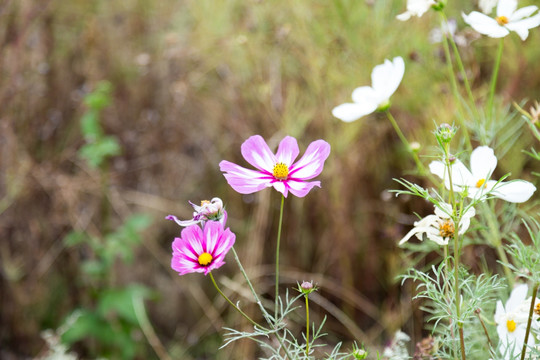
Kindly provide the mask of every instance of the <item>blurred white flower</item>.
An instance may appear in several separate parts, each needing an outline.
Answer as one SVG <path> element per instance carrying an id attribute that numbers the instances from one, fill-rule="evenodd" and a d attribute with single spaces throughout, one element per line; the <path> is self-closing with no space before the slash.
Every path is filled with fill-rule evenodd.
<path id="1" fill-rule="evenodd" d="M 415 16 L 420 17 L 426 12 L 434 5 L 437 3 L 433 0 L 407 0 L 407 10 L 403 13 L 396 16 L 397 19 L 403 21 L 409 20 L 411 16 Z"/>
<path id="2" fill-rule="evenodd" d="M 478 4 L 481 10 L 484 14 L 490 14 L 495 6 L 497 5 L 498 0 L 479 0 L 479 4 Z"/>
<path id="3" fill-rule="evenodd" d="M 500 299 L 497 303 L 495 318 L 494 318 L 497 325 L 497 330 L 500 341 L 499 346 L 499 350 L 505 357 L 505 359 L 516 359 L 521 353 L 525 337 L 528 316 L 531 299 L 526 299 L 528 288 L 526 284 L 522 284 L 516 286 L 512 291 L 510 296 L 504 307 Z M 533 345 L 535 341 L 531 333 L 528 340 L 528 345 Z"/>
<path id="4" fill-rule="evenodd" d="M 535 191 L 536 187 L 530 182 L 523 180 L 516 180 L 508 182 L 498 182 L 493 180 L 489 180 L 497 165 L 497 158 L 494 154 L 493 150 L 487 146 L 480 146 L 473 150 L 471 154 L 470 164 L 471 170 L 467 169 L 463 163 L 457 158 L 451 165 L 452 184 L 455 191 L 462 191 L 467 190 L 467 196 L 474 199 L 483 200 L 489 195 L 502 199 L 509 202 L 520 203 L 527 201 Z M 450 186 L 449 178 L 445 164 L 440 161 L 432 161 L 429 166 L 431 172 L 444 180 L 446 186 L 449 190 Z"/>
<path id="5" fill-rule="evenodd" d="M 462 14 L 464 21 L 472 27 L 473 29 L 482 34 L 494 38 L 499 38 L 504 37 L 512 31 L 516 32 L 522 40 L 527 40 L 529 30 L 540 25 L 540 12 L 533 16 L 530 16 L 539 9 L 537 6 L 533 5 L 517 9 L 517 0 L 498 0 L 496 13 L 496 17 L 492 18 L 480 12 L 474 11 L 468 15 Z"/>
<path id="6" fill-rule="evenodd" d="M 459 46 L 467 46 L 467 41 L 466 37 L 462 35 L 457 33 L 457 21 L 454 19 L 450 19 L 446 22 L 442 22 L 440 27 L 437 27 L 432 30 L 429 35 L 429 39 L 431 43 L 441 43 L 445 37 L 453 38 L 455 43 Z"/>
<path id="7" fill-rule="evenodd" d="M 383 356 L 384 359 L 393 360 L 408 360 L 409 356 L 406 343 L 410 341 L 410 337 L 405 333 L 399 330 L 395 334 L 391 344 L 384 349 Z"/>
<path id="8" fill-rule="evenodd" d="M 375 66 L 371 74 L 372 86 L 364 86 L 356 88 L 352 94 L 353 103 L 345 103 L 338 106 L 332 110 L 332 114 L 343 121 L 348 122 L 356 120 L 377 110 L 386 109 L 390 104 L 389 100 L 391 95 L 396 91 L 404 75 L 405 65 L 402 57 L 395 57 L 392 61 L 387 60 L 382 64 Z"/>
<path id="9" fill-rule="evenodd" d="M 399 243 L 400 245 L 406 242 L 415 234 L 418 239 L 422 240 L 422 235 L 426 234 L 427 238 L 442 246 L 448 244 L 455 234 L 455 225 L 450 215 L 452 213 L 452 209 L 451 205 L 444 203 L 440 203 L 439 206 L 435 206 L 434 215 L 429 215 L 419 221 L 414 223 L 414 228 L 407 233 Z M 458 234 L 463 235 L 470 225 L 470 220 L 475 214 L 475 209 L 471 207 L 463 214 L 460 220 Z"/>

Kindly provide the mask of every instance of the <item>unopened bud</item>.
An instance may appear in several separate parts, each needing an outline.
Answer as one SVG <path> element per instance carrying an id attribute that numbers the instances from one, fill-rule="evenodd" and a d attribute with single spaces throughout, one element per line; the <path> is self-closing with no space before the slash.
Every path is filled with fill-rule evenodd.
<path id="1" fill-rule="evenodd" d="M 303 281 L 299 286 L 298 291 L 306 295 L 310 294 L 312 292 L 317 290 L 316 286 L 313 285 L 313 281 L 309 282 L 307 281 Z"/>
<path id="2" fill-rule="evenodd" d="M 363 349 L 357 349 L 353 352 L 352 356 L 353 355 L 355 359 L 365 359 L 367 357 L 368 353 Z"/>
<path id="3" fill-rule="evenodd" d="M 446 123 L 442 123 L 437 129 L 436 128 L 435 135 L 440 144 L 446 144 L 450 142 L 456 133 L 457 132 L 457 128 L 453 126 Z"/>
<path id="4" fill-rule="evenodd" d="M 415 141 L 410 143 L 410 147 L 413 152 L 417 152 L 421 149 L 421 145 L 420 143 Z"/>

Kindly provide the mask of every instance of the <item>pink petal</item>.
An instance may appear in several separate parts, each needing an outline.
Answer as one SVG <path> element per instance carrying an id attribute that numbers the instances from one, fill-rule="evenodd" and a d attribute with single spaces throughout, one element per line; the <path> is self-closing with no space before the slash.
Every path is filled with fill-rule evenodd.
<path id="1" fill-rule="evenodd" d="M 263 170 L 267 171 L 271 173 L 275 164 L 277 163 L 275 155 L 272 152 L 263 138 L 259 135 L 254 135 L 247 139 L 241 146 L 241 152 L 246 161 L 259 170 Z"/>
<path id="2" fill-rule="evenodd" d="M 288 193 L 288 187 L 285 182 L 281 181 L 274 181 L 272 184 L 272 185 L 276 190 L 284 195 L 284 197 L 287 197 Z"/>
<path id="3" fill-rule="evenodd" d="M 271 181 L 275 178 L 270 174 L 244 168 L 228 161 L 224 160 L 220 162 L 220 170 L 223 172 L 226 179 L 230 186 L 236 191 L 242 194 L 250 194 L 261 190 L 271 185 Z"/>
<path id="4" fill-rule="evenodd" d="M 213 252 L 213 255 L 216 261 L 223 261 L 225 256 L 235 243 L 235 234 L 231 232 L 229 228 L 221 233 L 219 239 Z"/>
<path id="5" fill-rule="evenodd" d="M 290 167 L 298 155 L 299 151 L 298 145 L 296 139 L 290 136 L 286 136 L 280 143 L 276 154 L 277 162 L 281 162 Z"/>
<path id="6" fill-rule="evenodd" d="M 314 186 L 320 187 L 320 181 L 306 182 L 301 181 L 289 180 L 287 183 L 290 192 L 294 195 L 298 197 L 305 197 Z"/>
<path id="7" fill-rule="evenodd" d="M 290 167 L 289 172 L 289 179 L 300 180 L 309 180 L 319 175 L 323 169 L 325 160 L 327 159 L 330 153 L 330 146 L 325 140 L 316 140 L 309 145 L 301 159 Z"/>

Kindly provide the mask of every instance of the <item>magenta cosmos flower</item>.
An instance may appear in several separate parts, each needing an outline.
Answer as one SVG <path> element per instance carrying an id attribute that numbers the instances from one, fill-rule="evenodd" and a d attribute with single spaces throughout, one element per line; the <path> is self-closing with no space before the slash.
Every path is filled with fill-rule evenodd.
<path id="1" fill-rule="evenodd" d="M 273 187 L 287 197 L 289 190 L 294 196 L 303 197 L 315 186 L 320 187 L 320 181 L 307 181 L 317 176 L 322 172 L 324 164 L 330 152 L 330 146 L 325 140 L 316 140 L 309 145 L 305 153 L 298 161 L 294 162 L 300 152 L 295 138 L 287 136 L 280 142 L 276 155 L 271 151 L 263 138 L 257 134 L 247 139 L 241 146 L 241 152 L 246 161 L 259 170 L 250 170 L 225 160 L 220 162 L 220 168 L 228 182 L 235 191 L 244 194 L 254 193 L 268 187 Z"/>
<path id="2" fill-rule="evenodd" d="M 209 221 L 204 224 L 204 229 L 197 225 L 192 225 L 183 229 L 180 238 L 175 238 L 172 244 L 173 254 L 170 267 L 181 275 L 194 272 L 200 272 L 206 275 L 211 271 L 220 267 L 224 264 L 224 260 L 225 256 L 235 242 L 235 234 L 231 232 L 229 228 L 224 230 L 223 226 L 220 222 L 214 221 Z"/>

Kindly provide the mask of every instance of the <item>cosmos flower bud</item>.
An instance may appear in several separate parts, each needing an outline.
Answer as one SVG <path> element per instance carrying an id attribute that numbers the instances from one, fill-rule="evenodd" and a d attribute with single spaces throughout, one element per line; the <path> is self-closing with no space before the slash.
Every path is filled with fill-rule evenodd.
<path id="1" fill-rule="evenodd" d="M 365 359 L 367 357 L 368 353 L 363 349 L 357 349 L 353 352 L 352 356 L 353 355 L 355 359 Z"/>
<path id="2" fill-rule="evenodd" d="M 446 144 L 450 142 L 456 133 L 458 129 L 454 126 L 450 125 L 446 123 L 442 123 L 437 129 L 436 128 L 435 135 L 439 144 Z"/>
<path id="3" fill-rule="evenodd" d="M 308 295 L 312 292 L 317 290 L 316 286 L 314 286 L 313 281 L 307 282 L 309 281 L 303 281 L 299 286 L 298 291 L 306 295 Z"/>

